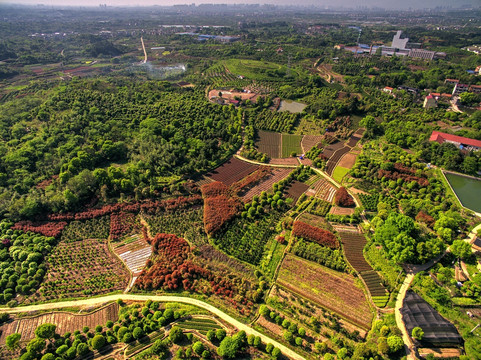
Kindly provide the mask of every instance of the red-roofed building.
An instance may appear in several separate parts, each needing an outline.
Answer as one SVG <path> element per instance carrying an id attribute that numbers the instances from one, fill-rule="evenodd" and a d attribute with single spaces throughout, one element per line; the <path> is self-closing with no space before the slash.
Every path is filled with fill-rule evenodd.
<path id="1" fill-rule="evenodd" d="M 381 90 L 387 93 L 392 94 L 392 93 L 394 89 L 391 87 L 385 86 L 387 87 L 385 87 Z"/>
<path id="2" fill-rule="evenodd" d="M 459 80 L 457 79 L 445 79 L 445 80 L 444 84 L 455 85 L 459 83 Z"/>
<path id="3" fill-rule="evenodd" d="M 434 130 L 429 140 L 430 141 L 435 141 L 440 144 L 447 143 L 451 143 L 455 145 L 459 148 L 463 150 L 472 151 L 477 151 L 481 150 L 481 141 L 460 136 L 435 131 Z"/>
<path id="4" fill-rule="evenodd" d="M 423 106 L 425 108 L 433 108 L 437 107 L 437 99 L 433 95 L 435 94 L 430 94 L 425 98 Z"/>

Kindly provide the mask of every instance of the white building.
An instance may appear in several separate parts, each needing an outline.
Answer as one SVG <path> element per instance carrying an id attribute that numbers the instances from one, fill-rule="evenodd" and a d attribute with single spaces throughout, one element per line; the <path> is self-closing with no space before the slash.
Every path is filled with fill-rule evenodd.
<path id="1" fill-rule="evenodd" d="M 406 49 L 407 44 L 409 40 L 409 38 L 407 38 L 401 39 L 402 31 L 400 30 L 398 30 L 396 34 L 393 38 L 393 40 L 391 46 L 393 48 L 402 49 Z"/>

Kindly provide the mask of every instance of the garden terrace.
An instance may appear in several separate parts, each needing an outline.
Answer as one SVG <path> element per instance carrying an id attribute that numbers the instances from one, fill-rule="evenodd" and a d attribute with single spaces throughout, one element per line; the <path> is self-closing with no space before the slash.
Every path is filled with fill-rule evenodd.
<path id="1" fill-rule="evenodd" d="M 43 235 L 43 236 L 52 237 L 56 238 L 60 236 L 63 230 L 68 223 L 64 221 L 56 222 L 34 222 L 26 220 L 27 221 L 21 221 L 16 223 L 12 228 L 12 230 L 20 230 L 24 232 L 31 232 Z"/>
<path id="2" fill-rule="evenodd" d="M 247 121 L 249 125 L 253 125 L 257 129 L 287 133 L 291 133 L 295 128 L 298 123 L 300 118 L 300 114 L 294 114 L 287 112 L 279 112 L 273 111 L 269 109 L 264 109 L 259 112 L 251 111 L 247 113 Z"/>
<path id="3" fill-rule="evenodd" d="M 196 249 L 198 256 L 199 262 L 208 266 L 214 266 L 216 269 L 216 274 L 220 271 L 225 272 L 236 272 L 242 275 L 243 278 L 247 278 L 252 280 L 256 278 L 255 277 L 253 268 L 240 261 L 233 257 L 227 255 L 223 252 L 217 249 L 209 244 L 204 244 Z"/>
<path id="4" fill-rule="evenodd" d="M 253 187 L 264 179 L 272 175 L 272 169 L 269 167 L 263 166 L 253 172 L 242 179 L 231 185 L 230 189 L 234 194 L 239 195 L 244 192 Z"/>
<path id="5" fill-rule="evenodd" d="M 281 213 L 277 211 L 270 211 L 268 214 L 262 215 L 260 219 L 254 222 L 250 219 L 238 218 L 233 221 L 230 225 L 215 235 L 213 240 L 215 245 L 228 254 L 254 265 L 258 265 L 261 260 L 265 250 L 265 247 L 270 238 L 275 237 L 275 227 L 280 219 Z"/>
<path id="6" fill-rule="evenodd" d="M 123 290 L 127 287 L 128 279 L 128 273 L 121 261 L 111 254 L 106 243 L 98 240 L 90 239 L 74 242 L 60 242 L 52 251 L 46 262 L 48 271 L 46 277 L 35 294 L 30 299 L 36 301 L 60 298 L 77 297 L 81 297 L 108 293 L 119 290 Z"/>
<path id="7" fill-rule="evenodd" d="M 35 337 L 35 329 L 40 325 L 47 323 L 51 323 L 56 325 L 56 332 L 60 334 L 64 334 L 68 332 L 72 333 L 77 330 L 81 330 L 86 326 L 93 330 L 98 325 L 102 325 L 109 321 L 117 322 L 118 318 L 119 307 L 117 303 L 112 303 L 87 314 L 77 314 L 68 312 L 58 311 L 34 316 L 15 319 L 11 322 L 0 327 L 2 331 L 2 336 L 0 336 L 0 345 L 4 345 L 6 336 L 16 332 L 22 335 L 21 340 L 26 342 Z"/>
<path id="8" fill-rule="evenodd" d="M 332 226 L 322 215 L 312 214 L 311 213 L 306 211 L 307 212 L 302 213 L 299 218 L 298 220 L 307 224 L 311 226 L 333 232 L 334 230 Z"/>
<path id="9" fill-rule="evenodd" d="M 362 290 L 356 285 L 354 276 L 336 271 L 313 263 L 290 254 L 287 254 L 280 269 L 277 282 L 280 286 L 301 296 L 325 308 L 338 314 L 349 321 L 365 329 L 369 329 L 372 319 L 370 308 Z"/>
<path id="10" fill-rule="evenodd" d="M 63 242 L 75 241 L 85 239 L 106 239 L 109 237 L 110 229 L 110 216 L 105 216 L 99 218 L 82 221 L 73 221 L 68 224 L 64 229 L 61 236 L 60 240 Z"/>
<path id="11" fill-rule="evenodd" d="M 167 211 L 188 207 L 202 203 L 202 197 L 198 195 L 194 195 L 186 197 L 179 197 L 163 200 L 149 200 L 140 202 L 124 203 L 119 203 L 108 205 L 98 208 L 75 213 L 55 214 L 51 214 L 47 215 L 48 220 L 60 222 L 63 221 L 85 220 L 99 218 L 103 216 L 121 212 L 138 213 L 142 211 L 149 213 L 154 213 L 162 210 Z"/>
<path id="12" fill-rule="evenodd" d="M 224 183 L 227 187 L 242 179 L 259 168 L 259 166 L 238 159 L 234 157 L 227 162 L 222 165 L 211 172 L 208 176 L 214 180 Z"/>
<path id="13" fill-rule="evenodd" d="M 119 240 L 121 237 L 135 233 L 140 233 L 141 225 L 136 215 L 131 213 L 121 212 L 111 214 L 110 219 L 110 240 L 115 241 Z"/>
<path id="14" fill-rule="evenodd" d="M 147 240 L 151 243 L 153 255 L 135 282 L 134 287 L 141 290 L 159 290 L 179 292 L 186 291 L 208 295 L 215 295 L 224 301 L 244 315 L 249 315 L 252 307 L 252 298 L 256 292 L 251 288 L 251 283 L 244 277 L 239 277 L 230 271 L 219 270 L 216 259 L 205 259 L 193 253 L 191 248 L 187 241 L 172 234 L 157 234 L 154 238 Z"/>

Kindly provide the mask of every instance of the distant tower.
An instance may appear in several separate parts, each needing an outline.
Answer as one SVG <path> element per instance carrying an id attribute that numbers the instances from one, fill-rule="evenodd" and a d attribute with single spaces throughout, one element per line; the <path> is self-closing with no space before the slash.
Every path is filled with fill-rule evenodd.
<path id="1" fill-rule="evenodd" d="M 362 33 L 362 29 L 360 29 L 359 32 L 357 40 L 356 44 L 357 43 L 359 46 L 360 38 Z"/>
<path id="2" fill-rule="evenodd" d="M 291 55 L 289 52 L 288 57 L 287 72 L 286 76 L 289 77 L 291 76 Z"/>

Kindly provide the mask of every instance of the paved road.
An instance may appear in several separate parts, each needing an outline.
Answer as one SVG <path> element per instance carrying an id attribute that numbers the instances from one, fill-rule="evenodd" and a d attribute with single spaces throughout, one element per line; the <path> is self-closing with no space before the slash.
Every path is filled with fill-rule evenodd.
<path id="1" fill-rule="evenodd" d="M 395 309 L 395 317 L 397 326 L 401 330 L 406 352 L 407 358 L 409 360 L 416 359 L 414 346 L 411 340 L 410 334 L 408 332 L 403 321 L 402 320 L 402 316 L 400 312 L 403 304 L 406 293 L 410 286 L 413 280 L 415 275 L 414 273 L 409 273 L 406 277 L 401 287 L 396 300 Z"/>
<path id="2" fill-rule="evenodd" d="M 305 358 L 277 341 L 253 329 L 249 326 L 237 320 L 213 306 L 200 300 L 186 297 L 168 296 L 121 294 L 117 294 L 102 297 L 80 300 L 49 303 L 12 308 L 0 308 L 0 312 L 16 313 L 45 310 L 53 310 L 66 307 L 91 306 L 95 306 L 120 299 L 124 300 L 143 301 L 152 300 L 152 301 L 185 303 L 186 304 L 193 305 L 206 310 L 218 316 L 218 317 L 231 324 L 239 330 L 243 330 L 249 335 L 259 336 L 264 343 L 270 343 L 281 350 L 283 354 L 294 360 L 305 360 Z"/>

